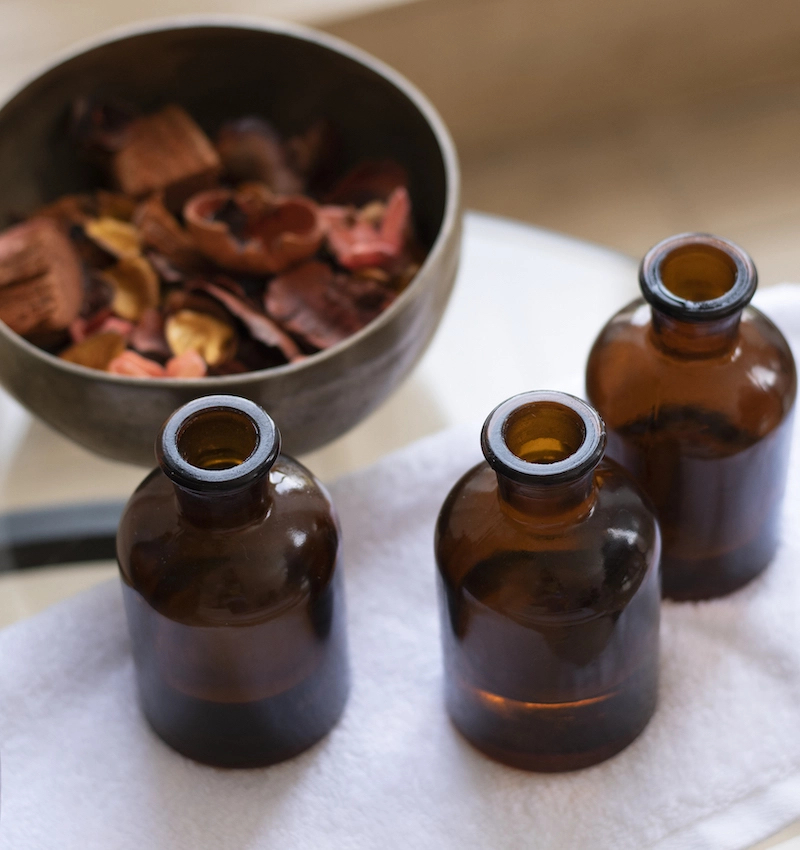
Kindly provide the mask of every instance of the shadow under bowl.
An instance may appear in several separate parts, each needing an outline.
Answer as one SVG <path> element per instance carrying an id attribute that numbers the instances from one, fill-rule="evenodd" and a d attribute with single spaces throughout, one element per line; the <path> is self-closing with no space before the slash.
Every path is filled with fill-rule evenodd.
<path id="1" fill-rule="evenodd" d="M 361 160 L 390 157 L 406 166 L 417 232 L 430 254 L 411 284 L 385 312 L 351 338 L 302 362 L 239 375 L 198 379 L 146 379 L 117 376 L 68 363 L 32 345 L 0 322 L 0 382 L 26 408 L 67 437 L 103 456 L 145 466 L 154 466 L 153 445 L 160 426 L 177 407 L 199 396 L 221 393 L 237 394 L 261 404 L 279 424 L 287 454 L 300 454 L 316 449 L 348 431 L 378 406 L 411 370 L 429 343 L 443 313 L 456 276 L 460 247 L 459 174 L 457 157 L 448 132 L 430 103 L 400 75 L 366 54 L 330 36 L 290 25 L 197 18 L 164 22 L 109 37 L 62 60 L 27 84 L 0 111 L 0 221 L 23 214 L 65 193 L 84 191 L 97 185 L 95 173 L 77 157 L 66 128 L 72 100 L 84 95 L 123 98 L 148 111 L 170 102 L 179 103 L 212 135 L 224 121 L 246 114 L 262 114 L 286 134 L 301 131 L 317 118 L 330 118 L 342 138 L 345 169 Z"/>

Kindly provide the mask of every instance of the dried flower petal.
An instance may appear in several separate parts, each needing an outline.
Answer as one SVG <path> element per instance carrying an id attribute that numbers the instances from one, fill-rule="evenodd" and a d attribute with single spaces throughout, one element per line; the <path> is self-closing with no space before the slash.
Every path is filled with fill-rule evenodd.
<path id="1" fill-rule="evenodd" d="M 381 284 L 369 279 L 356 281 L 343 275 L 335 275 L 327 263 L 309 262 L 271 280 L 265 296 L 266 310 L 287 329 L 317 348 L 324 349 L 336 344 L 362 328 L 378 314 L 394 297 Z"/>
<path id="2" fill-rule="evenodd" d="M 164 335 L 164 322 L 159 311 L 153 308 L 148 308 L 143 311 L 138 323 L 132 329 L 129 340 L 129 344 L 140 353 L 156 356 L 160 358 L 168 358 L 171 352 Z"/>
<path id="3" fill-rule="evenodd" d="M 60 354 L 61 358 L 69 362 L 95 369 L 105 370 L 111 361 L 125 350 L 125 339 L 117 333 L 108 332 L 93 335 L 70 347 Z"/>
<path id="4" fill-rule="evenodd" d="M 22 335 L 66 329 L 79 313 L 83 296 L 83 273 L 78 255 L 71 243 L 53 220 L 46 218 L 34 218 L 0 233 L 0 318 L 13 330 Z"/>
<path id="5" fill-rule="evenodd" d="M 235 335 L 232 327 L 207 314 L 186 310 L 181 310 L 168 318 L 165 325 L 165 335 L 171 350 L 176 355 L 180 355 L 189 350 L 196 350 L 207 364 L 216 365 L 230 358 L 235 350 Z"/>
<path id="6" fill-rule="evenodd" d="M 73 194 L 63 196 L 52 202 L 40 208 L 34 213 L 34 217 L 41 217 L 50 218 L 56 221 L 67 234 L 73 226 L 81 226 L 91 219 L 97 216 L 97 207 L 94 199 L 91 195 L 83 194 Z"/>
<path id="7" fill-rule="evenodd" d="M 87 97 L 77 98 L 73 104 L 71 120 L 72 133 L 80 147 L 91 152 L 109 153 L 120 149 L 127 141 L 127 128 L 139 111 L 125 101 L 113 100 L 101 102 Z"/>
<path id="8" fill-rule="evenodd" d="M 84 231 L 89 238 L 105 251 L 119 259 L 137 257 L 141 252 L 141 243 L 137 228 L 126 222 L 110 217 L 103 217 L 88 221 L 84 225 Z"/>
<path id="9" fill-rule="evenodd" d="M 401 187 L 394 190 L 386 205 L 384 214 L 378 226 L 374 222 L 374 208 L 367 207 L 367 218 L 360 213 L 350 219 L 343 215 L 340 209 L 323 208 L 323 217 L 328 223 L 327 239 L 329 247 L 339 263 L 346 268 L 357 269 L 369 266 L 384 266 L 398 259 L 403 249 L 410 220 L 410 200 L 406 189 Z"/>
<path id="10" fill-rule="evenodd" d="M 184 378 L 200 378 L 205 376 L 208 370 L 207 365 L 200 354 L 193 349 L 189 349 L 182 354 L 172 357 L 167 361 L 165 369 L 167 377 Z"/>
<path id="11" fill-rule="evenodd" d="M 404 167 L 392 160 L 362 161 L 337 182 L 333 189 L 327 194 L 325 201 L 329 204 L 361 207 L 375 200 L 386 201 L 395 190 L 408 185 L 408 176 Z"/>
<path id="12" fill-rule="evenodd" d="M 133 377 L 161 378 L 167 376 L 164 367 L 157 363 L 130 350 L 125 350 L 112 360 L 108 365 L 106 370 L 112 374 L 123 375 Z"/>
<path id="13" fill-rule="evenodd" d="M 279 349 L 289 362 L 301 360 L 304 356 L 294 341 L 271 319 L 225 289 L 210 283 L 201 282 L 196 285 L 210 294 L 219 301 L 235 316 L 244 324 L 255 339 L 267 346 Z"/>
<path id="14" fill-rule="evenodd" d="M 111 192 L 100 188 L 95 194 L 97 211 L 98 217 L 108 217 L 124 221 L 131 221 L 136 207 L 136 200 L 127 195 L 115 192 Z"/>
<path id="15" fill-rule="evenodd" d="M 249 273 L 260 274 L 279 272 L 296 262 L 314 254 L 320 247 L 324 234 L 318 207 L 314 202 L 301 196 L 280 198 L 268 201 L 262 194 L 260 198 L 252 185 L 244 191 L 236 192 L 222 189 L 214 190 L 196 195 L 185 205 L 184 214 L 188 229 L 200 251 L 223 268 Z M 241 220 L 232 220 L 238 213 Z"/>
<path id="16" fill-rule="evenodd" d="M 167 210 L 160 195 L 156 193 L 138 205 L 133 216 L 134 223 L 139 230 L 142 243 L 151 248 L 168 260 L 171 265 L 185 272 L 199 269 L 202 264 L 202 258 L 189 235 L 180 225 L 173 215 Z"/>
<path id="17" fill-rule="evenodd" d="M 189 196 L 214 184 L 220 170 L 220 160 L 212 144 L 201 129 L 185 110 L 175 105 L 168 105 L 156 113 L 135 119 L 127 125 L 124 145 L 113 155 L 112 172 L 123 192 L 137 198 L 163 189 L 167 206 L 173 209 L 179 208 Z"/>
<path id="18" fill-rule="evenodd" d="M 260 181 L 279 194 L 293 194 L 302 191 L 302 182 L 296 173 L 289 167 L 283 145 L 277 133 L 269 123 L 257 117 L 246 117 L 223 125 L 217 136 L 216 147 L 227 176 L 234 183 L 246 181 Z"/>
<path id="19" fill-rule="evenodd" d="M 123 318 L 134 322 L 138 321 L 146 309 L 156 307 L 159 301 L 160 283 L 157 275 L 150 264 L 144 257 L 138 256 L 121 260 L 104 272 L 104 276 L 113 286 L 115 290 L 112 306 L 114 313 Z"/>

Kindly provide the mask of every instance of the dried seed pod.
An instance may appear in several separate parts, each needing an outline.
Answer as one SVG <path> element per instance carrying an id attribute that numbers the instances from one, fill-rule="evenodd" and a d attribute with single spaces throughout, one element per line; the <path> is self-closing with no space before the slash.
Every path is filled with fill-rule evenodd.
<path id="1" fill-rule="evenodd" d="M 169 359 L 165 365 L 166 377 L 183 378 L 200 378 L 205 376 L 208 370 L 207 365 L 200 354 L 195 349 L 189 349 L 182 354 L 175 356 Z"/>
<path id="2" fill-rule="evenodd" d="M 247 117 L 223 124 L 216 139 L 216 148 L 221 160 L 227 177 L 234 183 L 246 181 L 260 181 L 279 194 L 295 194 L 302 190 L 302 180 L 289 166 L 283 144 L 274 128 L 268 122 L 256 117 Z"/>
<path id="3" fill-rule="evenodd" d="M 124 351 L 126 343 L 124 338 L 115 332 L 106 332 L 93 335 L 70 347 L 60 354 L 61 359 L 80 365 L 105 371 L 111 361 Z"/>
<path id="4" fill-rule="evenodd" d="M 207 314 L 184 309 L 167 318 L 165 325 L 165 336 L 172 352 L 178 356 L 189 350 L 197 351 L 208 365 L 216 365 L 232 357 L 235 352 L 236 342 L 233 327 Z"/>
<path id="5" fill-rule="evenodd" d="M 258 195 L 253 185 L 240 192 L 218 189 L 196 195 L 184 207 L 184 219 L 198 249 L 222 268 L 255 274 L 280 272 L 290 265 L 314 254 L 322 243 L 324 231 L 318 208 L 314 202 L 301 196 L 270 199 Z"/>
<path id="6" fill-rule="evenodd" d="M 254 339 L 267 346 L 280 350 L 287 360 L 291 362 L 302 360 L 304 356 L 295 342 L 271 319 L 264 314 L 258 311 L 232 293 L 218 286 L 208 283 L 198 283 L 197 286 L 210 294 L 226 307 L 228 311 L 238 318 L 247 328 Z M 210 366 L 214 364 L 207 360 Z"/>
<path id="7" fill-rule="evenodd" d="M 106 252 L 119 259 L 137 257 L 141 252 L 141 243 L 139 233 L 136 227 L 126 222 L 110 217 L 103 217 L 87 221 L 83 226 L 84 231 L 91 240 Z"/>
<path id="8" fill-rule="evenodd" d="M 342 266 L 349 269 L 357 269 L 370 266 L 383 266 L 396 262 L 404 248 L 410 221 L 411 206 L 407 190 L 401 186 L 393 191 L 385 207 L 382 218 L 377 224 L 375 218 L 376 208 L 372 203 L 353 217 L 343 215 L 341 209 L 323 208 L 323 218 L 328 222 L 327 242 L 331 251 Z"/>
<path id="9" fill-rule="evenodd" d="M 143 244 L 153 249 L 162 256 L 175 268 L 186 272 L 196 270 L 202 266 L 202 257 L 194 245 L 189 235 L 166 208 L 160 193 L 151 196 L 137 206 L 133 216 L 134 223 L 138 229 Z"/>
<path id="10" fill-rule="evenodd" d="M 79 147 L 89 153 L 106 155 L 120 149 L 127 142 L 127 128 L 137 115 L 139 110 L 126 102 L 119 100 L 100 101 L 87 97 L 82 97 L 75 100 L 72 107 L 71 124 L 71 132 Z"/>
<path id="11" fill-rule="evenodd" d="M 79 313 L 83 296 L 83 273 L 78 255 L 70 241 L 51 218 L 34 218 L 0 233 L 0 319 L 19 334 L 42 333 L 66 329 Z"/>
<path id="12" fill-rule="evenodd" d="M 114 178 L 124 193 L 137 197 L 161 190 L 165 191 L 165 202 L 170 209 L 178 209 L 189 196 L 214 184 L 220 171 L 220 160 L 211 142 L 185 110 L 175 105 L 168 105 L 156 113 L 135 119 L 127 125 L 124 144 L 112 157 L 112 171 Z"/>
<path id="13" fill-rule="evenodd" d="M 160 289 L 159 278 L 150 264 L 143 256 L 122 259 L 115 265 L 105 270 L 104 276 L 112 285 L 115 291 L 111 309 L 119 316 L 136 323 L 146 309 L 156 307 L 159 301 Z"/>
<path id="14" fill-rule="evenodd" d="M 166 376 L 165 368 L 154 361 L 140 355 L 133 351 L 125 350 L 112 360 L 108 365 L 106 371 L 113 374 L 135 377 L 161 378 Z"/>

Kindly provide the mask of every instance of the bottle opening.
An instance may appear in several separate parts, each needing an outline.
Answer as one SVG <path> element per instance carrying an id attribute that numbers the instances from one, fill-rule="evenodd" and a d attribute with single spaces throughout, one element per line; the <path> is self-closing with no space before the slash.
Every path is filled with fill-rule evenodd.
<path id="1" fill-rule="evenodd" d="M 600 417 L 594 409 L 583 401 L 565 393 L 537 391 L 515 396 L 498 406 L 487 419 L 484 425 L 481 439 L 483 452 L 489 464 L 500 474 L 522 483 L 539 484 L 562 482 L 577 479 L 596 466 L 605 451 L 605 427 Z"/>
<path id="2" fill-rule="evenodd" d="M 258 433 L 252 420 L 238 410 L 206 410 L 196 414 L 185 423 L 177 434 L 177 448 L 181 456 L 188 464 L 203 469 L 229 469 L 245 462 L 253 453 L 258 445 Z"/>
<path id="3" fill-rule="evenodd" d="M 280 451 L 280 435 L 273 421 L 260 406 L 248 400 L 235 396 L 218 395 L 197 399 L 178 409 L 166 422 L 156 443 L 156 457 L 165 474 L 176 483 L 190 490 L 230 490 L 242 487 L 264 475 L 273 464 Z"/>
<path id="4" fill-rule="evenodd" d="M 506 421 L 505 430 L 505 441 L 507 446 L 520 460 L 537 464 L 548 464 L 563 461 L 576 453 L 585 440 L 586 429 L 582 419 L 574 410 L 561 404 L 545 401 L 524 405 L 510 414 Z"/>
<path id="5" fill-rule="evenodd" d="M 741 311 L 751 299 L 757 286 L 757 274 L 754 264 L 745 251 L 733 243 L 719 237 L 703 234 L 683 234 L 665 240 L 652 248 L 644 257 L 639 272 L 640 285 L 644 296 L 656 309 L 674 318 L 694 322 L 727 317 Z"/>
<path id="6" fill-rule="evenodd" d="M 666 255 L 661 266 L 661 276 L 664 286 L 672 293 L 679 298 L 694 302 L 708 301 L 720 298 L 730 291 L 736 283 L 737 266 L 728 254 L 711 245 L 698 245 L 679 248 Z"/>

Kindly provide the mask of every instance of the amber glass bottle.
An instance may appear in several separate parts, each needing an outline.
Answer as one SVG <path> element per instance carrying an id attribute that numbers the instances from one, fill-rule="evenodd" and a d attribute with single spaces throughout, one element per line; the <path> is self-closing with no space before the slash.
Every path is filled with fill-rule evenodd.
<path id="1" fill-rule="evenodd" d="M 328 732 L 342 713 L 349 688 L 341 573 L 337 566 L 340 532 L 330 498 L 312 474 L 295 460 L 279 454 L 280 436 L 271 418 L 256 404 L 234 396 L 208 396 L 181 407 L 166 423 L 155 446 L 159 465 L 136 490 L 125 509 L 118 531 L 117 550 L 142 707 L 153 729 L 167 744 L 196 761 L 227 767 L 261 766 L 284 760 L 308 748 Z"/>
<path id="2" fill-rule="evenodd" d="M 762 313 L 748 305 L 757 284 L 756 269 L 745 251 L 724 239 L 700 234 L 687 234 L 664 240 L 647 253 L 639 270 L 643 297 L 613 316 L 598 338 L 589 357 L 586 382 L 588 398 L 605 420 L 608 431 L 608 454 L 628 469 L 652 499 L 661 525 L 664 549 L 662 567 L 664 595 L 681 601 L 725 595 L 745 584 L 764 569 L 776 550 L 780 509 L 784 491 L 797 380 L 794 361 L 784 337 Z"/>
<path id="3" fill-rule="evenodd" d="M 660 545 L 658 526 L 645 497 L 620 466 L 603 460 L 605 437 L 603 422 L 590 406 L 564 393 L 532 392 L 513 397 L 494 410 L 483 427 L 482 446 L 486 460 L 467 472 L 447 496 L 438 520 L 435 545 L 438 568 L 445 671 L 445 699 L 450 718 L 465 737 L 486 754 L 511 766 L 540 771 L 568 770 L 592 765 L 620 751 L 643 730 L 654 710 L 657 696 L 660 585 L 658 568 Z"/>

